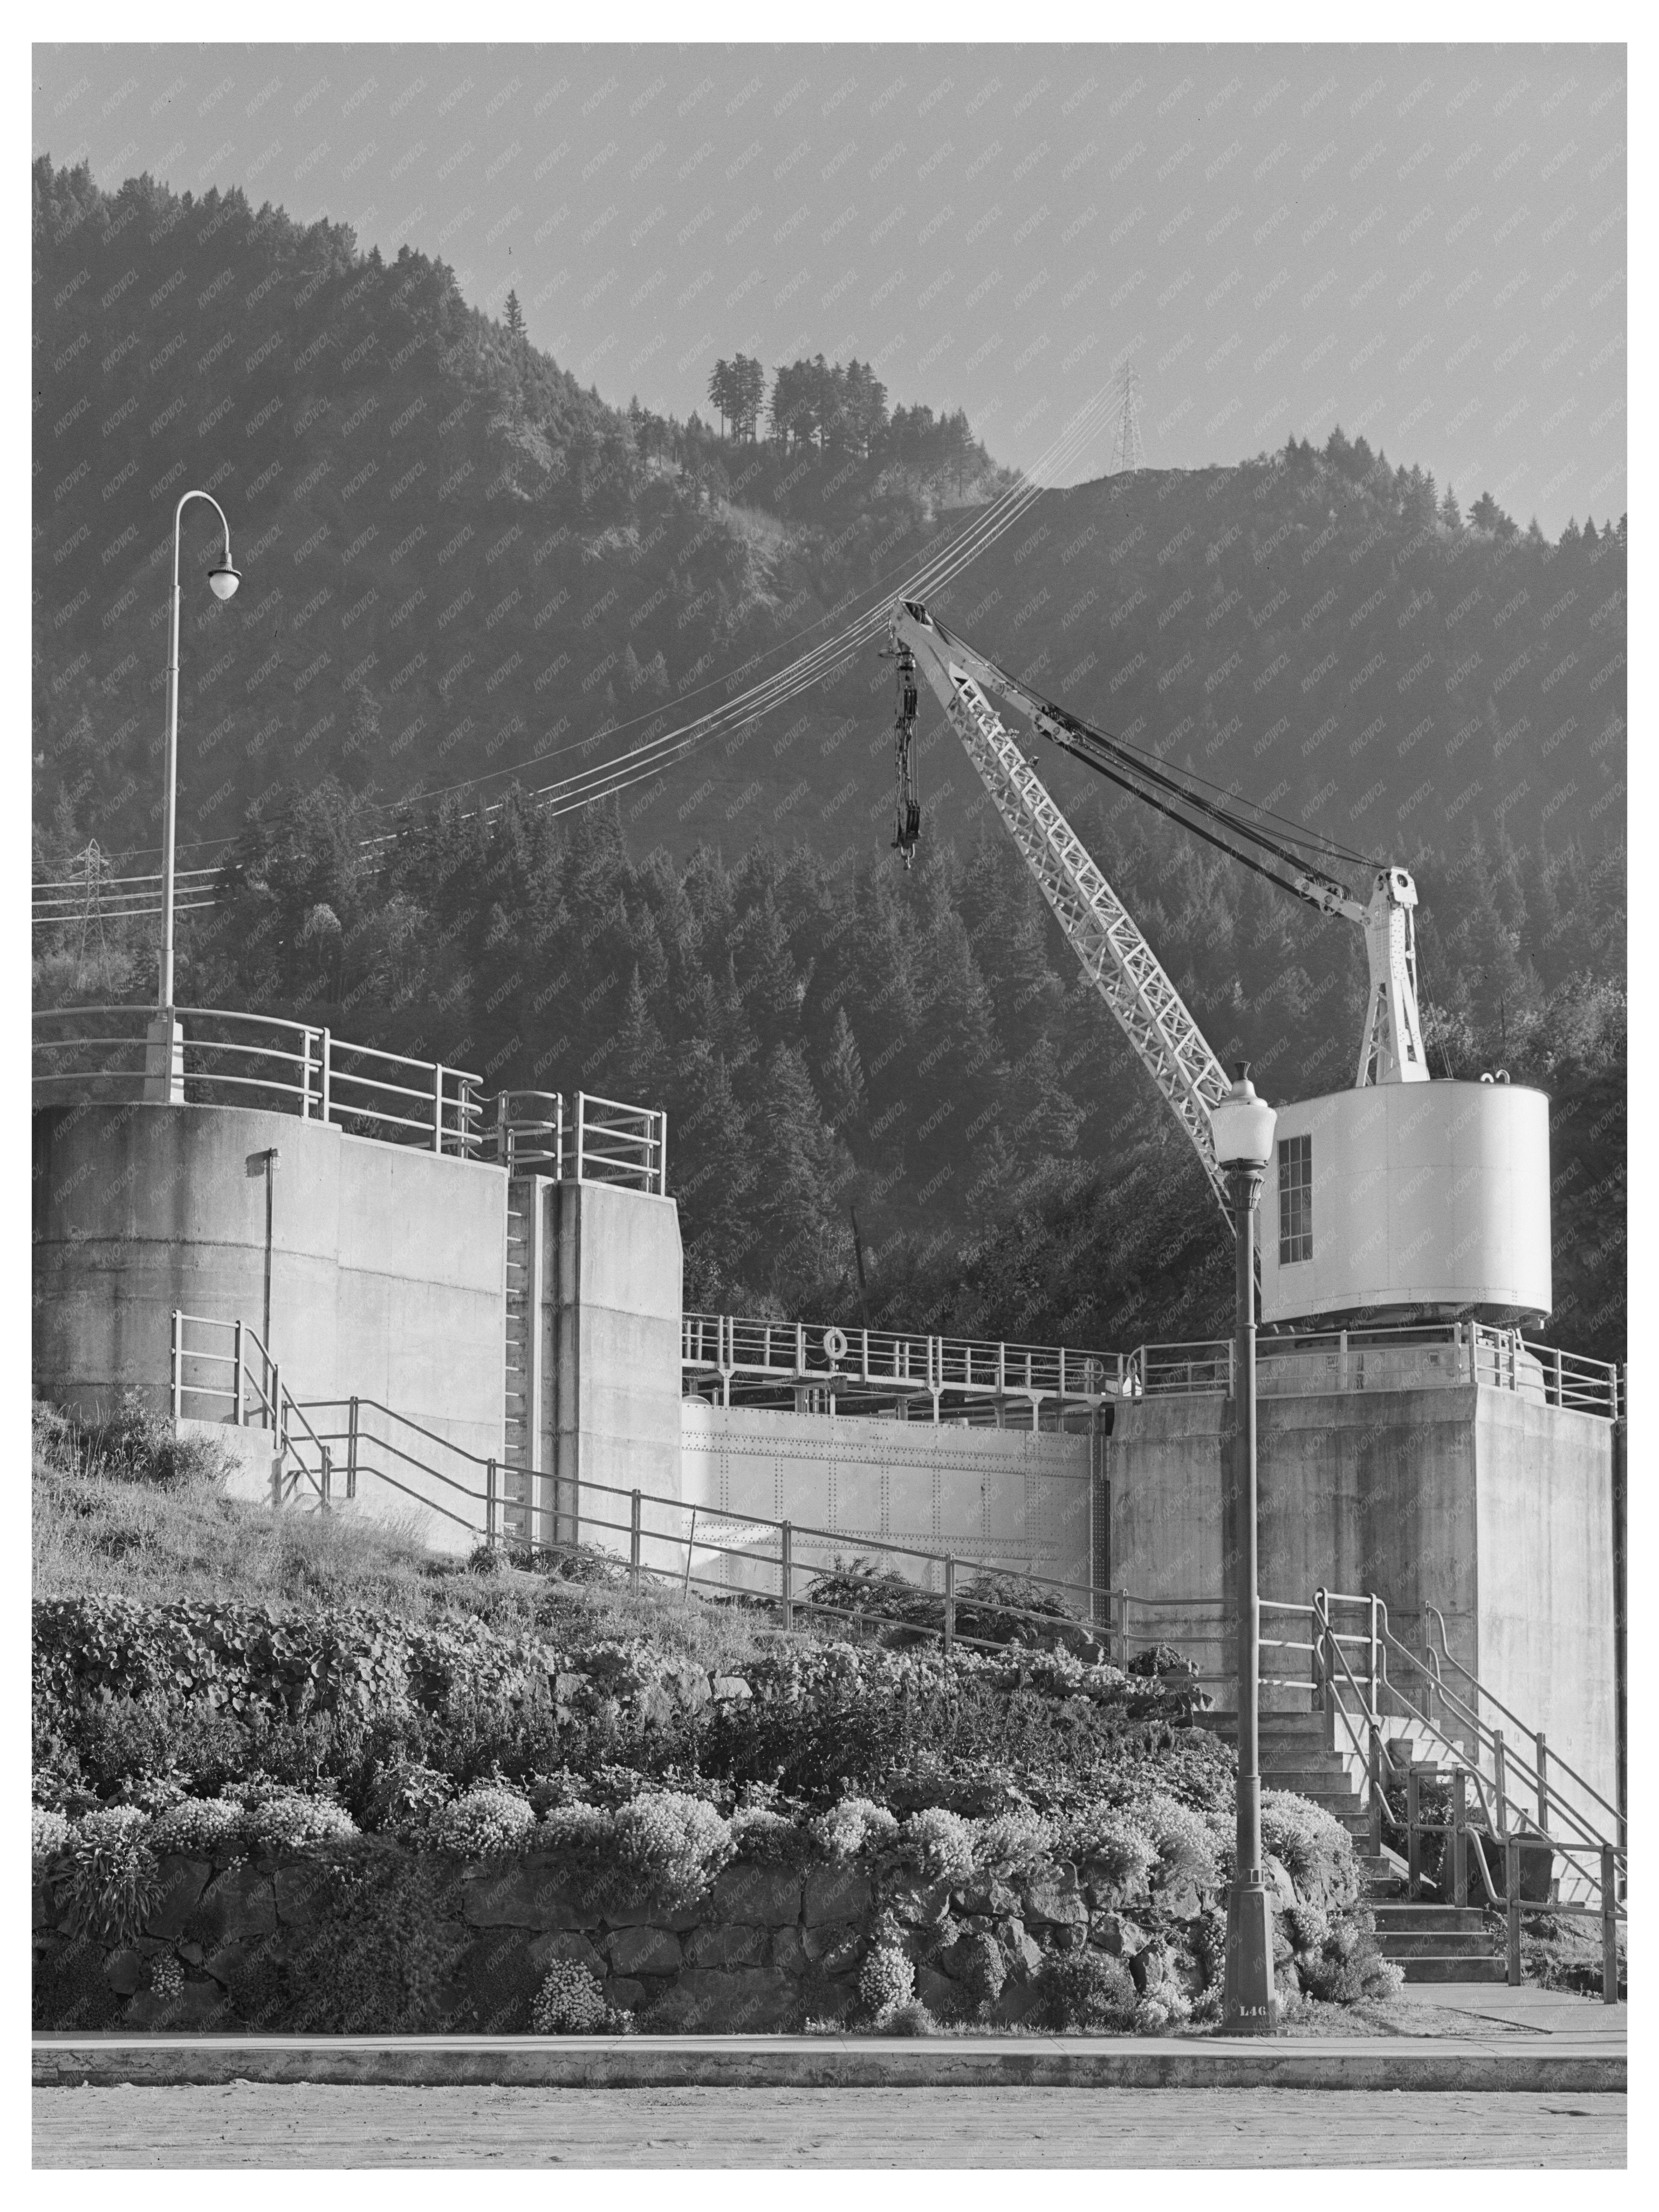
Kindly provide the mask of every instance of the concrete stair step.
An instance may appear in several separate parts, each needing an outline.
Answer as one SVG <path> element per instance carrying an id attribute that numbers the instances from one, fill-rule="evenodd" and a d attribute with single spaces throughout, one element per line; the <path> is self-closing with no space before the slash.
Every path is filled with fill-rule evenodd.
<path id="1" fill-rule="evenodd" d="M 1485 1913 L 1476 1909 L 1407 1901 L 1378 1905 L 1374 1911 L 1379 1934 L 1405 1934 L 1437 1930 L 1486 1936 L 1492 1935 Z"/>
<path id="2" fill-rule="evenodd" d="M 1486 1931 L 1465 1933 L 1443 1929 L 1384 1933 L 1378 1929 L 1378 1944 L 1384 1956 L 1402 1963 L 1407 1960 L 1424 1957 L 1473 1958 L 1500 1956 Z"/>
<path id="3" fill-rule="evenodd" d="M 1263 1769 L 1261 1778 L 1264 1786 L 1293 1792 L 1333 1806 L 1339 1804 L 1358 1808 L 1361 1802 L 1351 1780 L 1344 1776 L 1297 1768 L 1276 1770 Z"/>
<path id="4" fill-rule="evenodd" d="M 1506 1981 L 1506 1962 L 1502 1956 L 1470 1957 L 1444 1956 L 1409 1958 L 1400 1961 L 1405 1981 L 1409 1984 L 1455 1983 L 1501 1984 Z"/>

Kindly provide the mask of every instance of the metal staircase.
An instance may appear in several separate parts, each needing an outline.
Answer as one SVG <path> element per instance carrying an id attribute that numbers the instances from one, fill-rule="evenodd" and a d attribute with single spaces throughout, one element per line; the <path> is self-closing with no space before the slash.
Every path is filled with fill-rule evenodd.
<path id="1" fill-rule="evenodd" d="M 1259 1717 L 1259 1753 L 1263 1787 L 1297 1793 L 1321 1805 L 1351 1834 L 1376 1923 L 1379 1946 L 1384 1956 L 1401 1964 L 1407 1983 L 1503 1983 L 1507 1972 L 1500 1926 L 1485 1911 L 1411 1898 L 1408 1863 L 1373 1836 L 1373 1820 L 1364 1794 L 1364 1764 L 1352 1753 L 1329 1747 L 1326 1713 L 1279 1711 Z M 1400 1765 L 1425 1763 L 1429 1758 L 1429 1739 L 1404 1729 L 1389 1738 L 1388 1753 Z M 1205 1723 L 1231 1744 L 1237 1742 L 1237 1716 L 1230 1713 L 1206 1715 Z"/>

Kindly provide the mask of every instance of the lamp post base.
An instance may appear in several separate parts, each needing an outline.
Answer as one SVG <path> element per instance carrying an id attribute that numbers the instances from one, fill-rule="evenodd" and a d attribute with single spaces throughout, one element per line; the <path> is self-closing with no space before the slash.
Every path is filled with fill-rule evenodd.
<path id="1" fill-rule="evenodd" d="M 1272 2034 L 1279 2024 L 1279 2008 L 1274 1981 L 1272 1899 L 1258 1875 L 1255 1881 L 1235 1881 L 1229 1889 L 1224 1984 L 1224 2033 L 1233 2034 Z"/>
<path id="2" fill-rule="evenodd" d="M 185 1090 L 182 1026 L 170 1011 L 158 1014 L 149 1024 L 146 1032 L 145 1074 L 143 1095 L 144 1103 L 183 1104 Z"/>

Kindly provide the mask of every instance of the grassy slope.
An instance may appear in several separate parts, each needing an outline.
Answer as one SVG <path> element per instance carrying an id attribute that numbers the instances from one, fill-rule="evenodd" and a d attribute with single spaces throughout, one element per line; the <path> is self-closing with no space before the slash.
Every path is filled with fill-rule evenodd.
<path id="1" fill-rule="evenodd" d="M 224 1498 L 206 1479 L 163 1487 L 65 1463 L 64 1455 L 36 1446 L 33 1471 L 33 1586 L 35 1597 L 119 1596 L 146 1603 L 185 1600 L 279 1604 L 307 1610 L 328 1607 L 381 1607 L 411 1623 L 468 1615 L 505 1634 L 535 1633 L 570 1643 L 638 1637 L 712 1671 L 738 1671 L 762 1649 L 743 1617 L 701 1600 L 565 1582 L 505 1566 L 481 1571 L 426 1552 L 413 1525 L 378 1521 L 345 1508 L 327 1514 L 270 1508 Z"/>

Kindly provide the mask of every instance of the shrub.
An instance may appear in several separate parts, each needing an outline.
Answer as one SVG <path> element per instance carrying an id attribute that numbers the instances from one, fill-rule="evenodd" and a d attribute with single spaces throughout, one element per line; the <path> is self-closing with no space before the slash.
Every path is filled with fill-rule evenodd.
<path id="1" fill-rule="evenodd" d="M 974 1827 L 961 1816 L 937 1807 L 915 1813 L 904 1821 L 900 1831 L 900 1846 L 905 1860 L 927 1879 L 959 1883 L 970 1880 L 975 1869 L 976 1837 Z"/>
<path id="2" fill-rule="evenodd" d="M 1141 1889 L 1158 1856 L 1158 1844 L 1138 1820 L 1121 1810 L 1097 1802 L 1066 1820 L 1061 1830 L 1061 1848 L 1122 1896 Z"/>
<path id="3" fill-rule="evenodd" d="M 811 1822 L 810 1832 L 814 1841 L 830 1857 L 845 1863 L 866 1851 L 890 1844 L 898 1832 L 898 1821 L 890 1812 L 866 1797 L 847 1796 Z"/>
<path id="4" fill-rule="evenodd" d="M 160 1867 L 148 1844 L 149 1818 L 137 1808 L 120 1807 L 87 1813 L 70 1834 L 58 1892 L 74 1930 L 118 1944 L 136 1936 L 161 1893 Z"/>
<path id="5" fill-rule="evenodd" d="M 425 1840 L 434 1820 L 456 1793 L 451 1778 L 418 1759 L 398 1755 L 378 1768 L 365 1795 L 368 1824 L 374 1829 L 414 1841 Z"/>
<path id="6" fill-rule="evenodd" d="M 66 1847 L 70 1832 L 69 1820 L 61 1811 L 35 1808 L 32 1809 L 31 1831 L 32 1865 L 33 1874 L 37 1878 L 58 1859 Z"/>
<path id="7" fill-rule="evenodd" d="M 979 1868 L 1006 1876 L 1026 1873 L 1052 1855 L 1057 1836 L 1054 1826 L 1029 1807 L 1016 1807 L 981 1821 L 975 1844 L 975 1857 Z"/>
<path id="8" fill-rule="evenodd" d="M 151 1409 L 137 1389 L 125 1391 L 112 1416 L 106 1422 L 82 1429 L 76 1439 L 88 1463 L 96 1463 L 106 1476 L 117 1480 L 172 1486 L 194 1481 L 221 1481 L 234 1469 L 234 1459 L 223 1443 L 211 1437 L 179 1437 L 173 1422 Z"/>
<path id="9" fill-rule="evenodd" d="M 184 1799 L 164 1812 L 152 1823 L 150 1845 L 158 1853 L 186 1855 L 213 1854 L 231 1850 L 246 1838 L 246 1808 L 232 1799 Z"/>
<path id="10" fill-rule="evenodd" d="M 751 1863 L 786 1864 L 801 1857 L 811 1839 L 790 1816 L 770 1808 L 751 1807 L 735 1811 L 730 1822 L 735 1856 Z"/>
<path id="11" fill-rule="evenodd" d="M 1310 1800 L 1286 1792 L 1270 1790 L 1262 1793 L 1261 1820 L 1263 1850 L 1279 1858 L 1299 1886 L 1319 1893 L 1328 1903 L 1340 1906 L 1357 1899 L 1360 1893 L 1359 1875 L 1349 1832 L 1333 1815 Z"/>
<path id="12" fill-rule="evenodd" d="M 449 1978 L 465 1942 L 453 1933 L 460 1919 L 460 1899 L 455 1877 L 444 1861 L 411 1856 L 369 1839 L 353 1852 L 319 1859 L 313 1896 L 314 1923 L 234 1989 L 235 2011 L 246 2025 L 311 2034 L 421 2034 L 467 2027 L 471 2022 L 447 2008 Z"/>
<path id="13" fill-rule="evenodd" d="M 1330 1924 L 1325 1912 L 1316 1905 L 1301 1905 L 1280 1914 L 1280 1923 L 1294 1951 L 1307 1952 L 1322 1946 L 1330 1931 Z"/>
<path id="14" fill-rule="evenodd" d="M 149 1972 L 150 1990 L 157 1997 L 167 2002 L 176 2001 L 182 1996 L 185 1985 L 185 1977 L 180 1961 L 171 1953 L 163 1953 L 152 1959 Z"/>
<path id="15" fill-rule="evenodd" d="M 1188 1877 L 1202 1888 L 1214 1887 L 1218 1878 L 1214 1835 L 1204 1815 L 1160 1790 L 1153 1790 L 1136 1808 L 1137 1817 L 1156 1844 L 1159 1864 L 1154 1878 L 1156 1887 Z"/>
<path id="16" fill-rule="evenodd" d="M 232 1786 L 226 1796 L 243 1802 L 243 1829 L 249 1843 L 258 1849 L 275 1853 L 304 1852 L 349 1842 L 360 1833 L 347 1811 L 331 1798 L 257 1784 Z"/>
<path id="17" fill-rule="evenodd" d="M 662 1791 L 640 1796 L 617 1809 L 612 1820 L 617 1875 L 664 1905 L 679 1907 L 693 1903 L 704 1893 L 714 1877 L 733 1856 L 733 1838 L 728 1823 L 704 1801 L 680 1791 Z"/>
<path id="18" fill-rule="evenodd" d="M 572 1961 L 554 1960 L 532 2004 L 531 2024 L 534 2033 L 544 2035 L 582 2034 L 605 2032 L 614 2018 L 603 1994 L 601 1984 L 589 1968 Z"/>
<path id="19" fill-rule="evenodd" d="M 861 2003 L 878 2025 L 897 2008 L 909 2002 L 914 1996 L 915 1980 L 913 1963 L 896 1942 L 878 1942 L 867 1953 L 860 1971 L 858 1988 Z"/>
<path id="20" fill-rule="evenodd" d="M 526 1849 L 537 1822 L 531 1804 L 517 1793 L 498 1786 L 478 1784 L 434 1812 L 426 1830 L 433 1847 L 459 1856 L 477 1858 L 509 1855 Z"/>
<path id="21" fill-rule="evenodd" d="M 1363 1999 L 1385 2000 L 1395 1995 L 1404 1983 L 1403 1968 L 1382 1956 L 1373 1931 L 1349 1918 L 1331 1927 L 1316 1951 L 1296 1960 L 1297 1978 L 1304 1994 L 1327 2002 L 1351 2005 Z"/>
<path id="22" fill-rule="evenodd" d="M 890 2035 L 912 2037 L 932 2035 L 938 2032 L 939 2023 L 922 2000 L 913 1996 L 890 2008 L 882 2015 L 878 2023 L 883 2032 Z"/>
<path id="23" fill-rule="evenodd" d="M 1092 1948 L 1046 1957 L 1037 1978 L 1034 2015 L 1039 2024 L 1058 2032 L 1124 2027 L 1136 2006 L 1137 1996 L 1132 1978 L 1121 1960 Z"/>
<path id="24" fill-rule="evenodd" d="M 1162 2035 L 1173 2026 L 1182 2024 L 1190 2017 L 1190 2006 L 1183 1994 L 1172 1984 L 1166 1983 L 1143 1996 L 1136 2006 L 1130 2022 L 1131 2031 L 1139 2035 Z"/>

